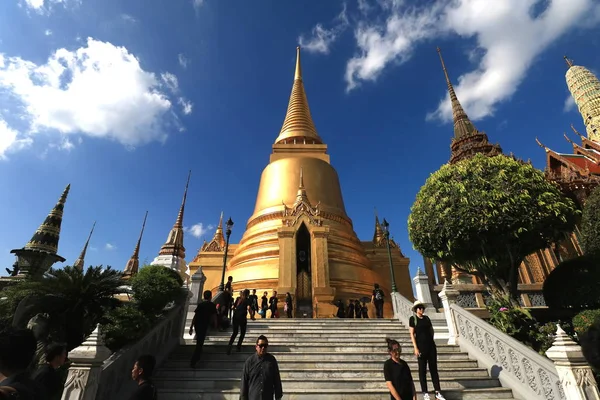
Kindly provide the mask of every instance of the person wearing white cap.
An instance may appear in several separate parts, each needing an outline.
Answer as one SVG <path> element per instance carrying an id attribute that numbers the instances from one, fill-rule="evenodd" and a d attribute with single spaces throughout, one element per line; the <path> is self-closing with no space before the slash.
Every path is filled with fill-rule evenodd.
<path id="1" fill-rule="evenodd" d="M 428 365 L 435 392 L 435 400 L 446 400 L 441 393 L 439 377 L 437 366 L 437 351 L 434 339 L 434 330 L 430 319 L 424 315 L 425 306 L 421 301 L 416 300 L 413 305 L 413 311 L 415 314 L 409 320 L 409 330 L 414 349 L 414 353 L 418 359 L 419 378 L 424 400 L 431 400 L 427 388 L 427 367 Z"/>

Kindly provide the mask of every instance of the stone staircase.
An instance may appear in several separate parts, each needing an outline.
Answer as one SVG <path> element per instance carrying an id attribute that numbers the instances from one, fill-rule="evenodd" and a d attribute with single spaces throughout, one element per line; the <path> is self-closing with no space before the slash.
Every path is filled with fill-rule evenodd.
<path id="1" fill-rule="evenodd" d="M 263 333 L 269 340 L 269 351 L 278 359 L 285 399 L 317 400 L 324 399 L 390 399 L 383 377 L 383 362 L 389 357 L 386 350 L 385 338 L 390 337 L 399 341 L 403 350 L 403 357 L 411 368 L 417 391 L 419 390 L 416 358 L 412 352 L 408 329 L 400 322 L 386 319 L 258 319 L 249 322 L 245 341 L 241 352 L 237 353 L 234 348 L 230 356 L 226 355 L 227 344 L 231 329 L 226 332 L 211 331 L 205 343 L 203 357 L 195 370 L 188 367 L 195 343 L 189 339 L 172 354 L 156 373 L 155 380 L 161 400 L 190 400 L 239 399 L 240 378 L 244 360 L 254 352 L 254 346 L 257 336 Z M 456 346 L 438 344 L 438 364 L 442 389 L 447 400 L 513 399 L 512 390 L 501 387 L 498 378 L 491 378 L 486 369 L 480 367 Z"/>

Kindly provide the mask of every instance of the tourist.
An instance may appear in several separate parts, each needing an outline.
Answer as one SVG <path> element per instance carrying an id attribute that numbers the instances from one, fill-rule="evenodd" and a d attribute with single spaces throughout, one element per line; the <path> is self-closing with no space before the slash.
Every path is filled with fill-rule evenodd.
<path id="1" fill-rule="evenodd" d="M 279 369 L 277 361 L 275 357 L 267 352 L 268 346 L 268 341 L 266 337 L 262 335 L 256 340 L 256 353 L 249 357 L 244 364 L 241 382 L 240 400 L 255 400 L 274 399 L 279 400 L 283 398 L 283 393 Z"/>
<path id="2" fill-rule="evenodd" d="M 348 306 L 346 312 L 346 318 L 354 318 L 354 302 L 353 300 L 349 300 Z"/>
<path id="3" fill-rule="evenodd" d="M 291 294 L 288 292 L 287 291 L 285 301 L 284 310 L 287 314 L 288 319 L 293 317 L 293 300 Z"/>
<path id="4" fill-rule="evenodd" d="M 227 312 L 228 319 L 231 320 L 232 316 L 233 304 L 233 292 L 232 285 L 233 277 L 229 276 L 227 282 L 225 286 L 225 291 L 229 292 L 228 303 L 224 305 L 226 305 L 228 311 Z"/>
<path id="5" fill-rule="evenodd" d="M 19 395 L 11 397 L 23 400 L 47 400 L 45 392 L 38 383 L 31 379 L 27 370 L 34 358 L 36 350 L 36 340 L 32 331 L 28 329 L 18 329 L 10 327 L 6 327 L 0 333 L 0 373 L 3 378 L 0 382 L 0 387 L 7 387 L 4 391 L 13 391 Z"/>
<path id="6" fill-rule="evenodd" d="M 340 318 L 344 318 L 345 316 L 345 309 L 344 304 L 342 300 L 338 300 L 337 305 L 337 310 L 336 317 Z"/>
<path id="7" fill-rule="evenodd" d="M 64 383 L 60 375 L 58 374 L 57 369 L 64 365 L 67 357 L 67 349 L 65 344 L 55 343 L 50 343 L 45 350 L 45 363 L 39 366 L 32 376 L 33 380 L 37 382 L 44 390 L 50 400 L 60 399 L 63 389 Z"/>
<path id="8" fill-rule="evenodd" d="M 384 364 L 384 378 L 392 400 L 416 400 L 417 396 L 410 368 L 406 362 L 400 358 L 401 354 L 401 348 L 398 341 L 392 339 L 386 338 L 387 347 L 390 357 Z"/>
<path id="9" fill-rule="evenodd" d="M 261 316 L 261 318 L 266 318 L 268 307 L 269 309 L 268 302 L 268 293 L 266 290 L 261 298 L 261 309 L 259 313 Z"/>
<path id="10" fill-rule="evenodd" d="M 252 293 L 249 297 L 251 308 L 250 314 L 251 320 L 255 320 L 255 315 L 258 310 L 258 298 L 256 294 L 256 289 L 253 289 Z"/>
<path id="11" fill-rule="evenodd" d="M 277 291 L 273 291 L 273 295 L 269 300 L 269 308 L 271 311 L 271 318 L 279 318 L 278 308 L 278 304 Z"/>
<path id="12" fill-rule="evenodd" d="M 232 286 L 233 277 L 232 276 L 228 276 L 228 279 L 226 284 L 225 285 L 225 290 L 229 290 L 232 294 L 233 291 Z"/>
<path id="13" fill-rule="evenodd" d="M 192 322 L 190 327 L 189 334 L 192 335 L 195 329 L 196 335 L 195 337 L 196 341 L 196 346 L 190 362 L 190 367 L 195 368 L 196 364 L 201 357 L 203 346 L 209 326 L 211 325 L 217 328 L 218 324 L 217 319 L 217 314 L 216 305 L 211 301 L 212 297 L 212 293 L 209 289 L 203 292 L 203 300 L 196 308 Z"/>
<path id="14" fill-rule="evenodd" d="M 225 289 L 222 296 L 218 309 L 219 329 L 220 331 L 224 331 L 229 327 L 230 323 L 230 317 L 229 313 L 231 312 L 232 297 L 232 293 L 229 289 Z"/>
<path id="15" fill-rule="evenodd" d="M 361 304 L 359 300 L 355 300 L 354 306 L 355 310 L 355 318 L 361 318 L 362 310 Z"/>
<path id="16" fill-rule="evenodd" d="M 413 311 L 416 315 L 411 316 L 409 320 L 409 329 L 410 335 L 414 348 L 414 354 L 418 357 L 419 378 L 424 400 L 430 400 L 427 387 L 427 367 L 429 364 L 429 369 L 435 392 L 435 400 L 445 400 L 441 393 L 439 377 L 437 366 L 437 351 L 434 339 L 434 330 L 430 319 L 424 315 L 425 305 L 418 300 L 413 303 Z"/>
<path id="17" fill-rule="evenodd" d="M 154 356 L 150 355 L 143 355 L 138 358 L 133 367 L 131 374 L 132 379 L 136 382 L 138 386 L 130 398 L 130 400 L 156 400 L 157 396 L 156 389 L 152 381 L 152 376 L 156 363 Z"/>
<path id="18" fill-rule="evenodd" d="M 249 295 L 249 290 L 247 289 L 242 292 L 241 297 L 234 311 L 233 316 L 233 332 L 230 338 L 227 353 L 230 356 L 233 343 L 239 331 L 240 335 L 237 346 L 237 352 L 240 352 L 244 337 L 245 337 L 247 325 L 247 315 L 250 309 L 250 304 L 248 299 Z"/>
<path id="19" fill-rule="evenodd" d="M 366 306 L 366 302 L 364 302 L 363 301 L 361 310 L 362 312 L 362 317 L 363 319 L 367 319 L 369 318 L 368 313 L 368 307 Z"/>
<path id="20" fill-rule="evenodd" d="M 383 292 L 381 288 L 380 290 L 379 284 L 375 283 L 374 285 L 374 289 L 372 295 L 371 303 L 374 304 L 376 311 L 376 318 L 383 318 L 384 297 L 385 297 L 384 293 Z"/>

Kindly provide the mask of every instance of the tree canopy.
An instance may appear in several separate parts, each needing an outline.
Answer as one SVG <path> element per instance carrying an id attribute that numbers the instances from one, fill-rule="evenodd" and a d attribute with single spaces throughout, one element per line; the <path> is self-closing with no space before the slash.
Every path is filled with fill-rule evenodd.
<path id="1" fill-rule="evenodd" d="M 563 196 L 555 185 L 547 181 L 542 172 L 530 165 L 503 155 L 493 157 L 477 156 L 452 165 L 446 164 L 430 176 L 417 195 L 408 220 L 409 235 L 414 247 L 426 257 L 450 263 L 456 267 L 470 273 L 476 273 L 488 285 L 514 297 L 516 293 L 519 265 L 527 255 L 563 238 L 565 233 L 573 230 L 578 212 L 573 201 Z"/>
<path id="2" fill-rule="evenodd" d="M 597 259 L 590 255 L 579 256 L 560 263 L 549 275 L 544 282 L 543 291 L 544 298 L 547 306 L 551 308 L 580 310 L 585 309 L 596 309 L 600 308 L 600 272 Z"/>
<path id="3" fill-rule="evenodd" d="M 600 187 L 596 187 L 592 192 L 586 201 L 583 210 L 580 226 L 580 243 L 585 254 L 594 254 L 600 258 Z"/>
<path id="4" fill-rule="evenodd" d="M 149 265 L 142 268 L 131 280 L 131 284 L 134 300 L 138 303 L 141 310 L 148 313 L 160 313 L 168 303 L 175 300 L 184 295 L 182 289 L 183 281 L 179 274 L 175 271 L 160 265 Z"/>

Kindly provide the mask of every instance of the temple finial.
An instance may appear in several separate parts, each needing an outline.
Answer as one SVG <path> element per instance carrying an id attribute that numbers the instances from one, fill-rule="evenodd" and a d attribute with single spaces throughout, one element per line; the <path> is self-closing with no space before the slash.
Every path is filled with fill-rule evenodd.
<path id="1" fill-rule="evenodd" d="M 93 225 L 84 246 L 78 259 L 74 262 L 73 267 L 74 267 L 82 271 L 85 267 L 85 258 L 88 246 L 94 230 L 96 223 L 96 221 L 94 221 Z"/>
<path id="2" fill-rule="evenodd" d="M 566 62 L 570 69 L 570 67 L 573 67 L 573 63 L 572 60 L 570 60 L 565 54 L 564 58 Z"/>
<path id="3" fill-rule="evenodd" d="M 299 188 L 303 189 L 304 188 L 303 175 L 303 169 L 301 166 L 300 171 Z"/>
<path id="4" fill-rule="evenodd" d="M 188 178 L 187 179 L 183 197 L 182 202 L 178 216 L 176 223 L 176 225 L 182 227 L 183 225 L 183 220 L 184 212 L 187 196 L 188 189 L 191 175 L 191 169 L 188 174 Z"/>
<path id="5" fill-rule="evenodd" d="M 563 135 L 566 140 L 573 145 L 576 146 L 576 145 L 567 135 L 565 131 L 563 134 Z"/>
<path id="6" fill-rule="evenodd" d="M 574 133 L 580 137 L 583 138 L 584 136 L 576 130 L 576 129 L 572 123 L 570 126 Z"/>
<path id="7" fill-rule="evenodd" d="M 139 253 L 142 239 L 145 228 L 146 221 L 147 219 L 148 211 L 146 211 L 141 231 L 133 253 L 131 257 L 127 263 L 124 272 L 124 276 L 127 277 L 137 274 L 139 267 Z"/>
<path id="8" fill-rule="evenodd" d="M 184 259 L 185 257 L 185 249 L 183 243 L 183 238 L 184 232 L 183 225 L 183 221 L 188 189 L 191 175 L 191 171 L 190 169 L 187 180 L 182 201 L 176 221 L 168 236 L 167 240 L 159 252 L 159 255 L 172 255 Z"/>
<path id="9" fill-rule="evenodd" d="M 222 229 L 223 219 L 223 211 L 221 211 L 220 217 L 218 225 L 219 226 L 217 227 Z"/>
<path id="10" fill-rule="evenodd" d="M 384 237 L 383 229 L 382 228 L 380 222 L 378 218 L 378 214 L 376 208 L 375 209 L 375 229 L 373 239 L 373 243 L 377 245 L 380 244 Z"/>
<path id="11" fill-rule="evenodd" d="M 301 58 L 301 47 L 299 46 L 297 46 L 297 52 L 296 63 L 294 80 L 302 80 Z"/>
<path id="12" fill-rule="evenodd" d="M 453 86 L 451 82 L 442 55 L 441 50 L 438 46 L 437 51 L 441 62 L 446 81 L 451 102 L 454 126 L 454 135 L 455 139 L 459 139 L 468 136 L 472 135 L 478 132 L 477 130 L 468 117 L 458 99 Z"/>
<path id="13" fill-rule="evenodd" d="M 549 149 L 539 141 L 537 137 L 535 137 L 535 140 L 538 145 L 542 148 L 546 150 L 544 151 L 549 151 Z"/>

